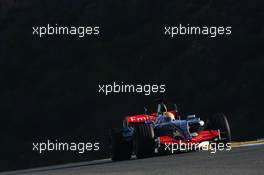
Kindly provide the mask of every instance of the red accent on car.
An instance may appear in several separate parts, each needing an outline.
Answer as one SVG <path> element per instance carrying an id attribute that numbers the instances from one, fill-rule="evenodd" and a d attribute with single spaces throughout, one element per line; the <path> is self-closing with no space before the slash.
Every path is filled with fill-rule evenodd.
<path id="1" fill-rule="evenodd" d="M 128 124 L 131 123 L 135 123 L 144 122 L 148 120 L 153 121 L 157 120 L 156 119 L 157 113 L 152 113 L 150 114 L 143 114 L 128 116 L 126 118 Z M 177 113 L 174 111 L 167 111 L 172 113 L 176 116 L 174 117 L 177 117 Z"/>
<path id="2" fill-rule="evenodd" d="M 150 115 L 144 114 L 142 114 L 131 116 L 126 117 L 127 122 L 129 123 L 133 123 L 144 122 L 148 120 L 153 121 L 157 120 L 156 119 L 156 113 L 154 113 Z"/>
<path id="3" fill-rule="evenodd" d="M 204 130 L 206 131 L 201 131 L 198 135 L 191 138 L 191 140 L 181 140 L 182 143 L 199 143 L 203 141 L 210 140 L 215 139 L 213 138 L 218 138 L 219 136 L 218 130 Z M 180 140 L 167 136 L 161 136 L 160 139 L 160 144 L 167 144 L 180 143 Z"/>

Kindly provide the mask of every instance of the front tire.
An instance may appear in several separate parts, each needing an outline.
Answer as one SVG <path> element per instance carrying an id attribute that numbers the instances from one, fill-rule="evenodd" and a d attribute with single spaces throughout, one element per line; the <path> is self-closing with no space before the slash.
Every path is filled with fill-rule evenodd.
<path id="1" fill-rule="evenodd" d="M 217 114 L 209 118 L 209 120 L 207 122 L 207 129 L 214 130 L 220 130 L 221 141 L 219 141 L 223 143 L 227 143 L 231 142 L 231 135 L 230 126 L 226 116 L 222 113 L 218 114 Z"/>
<path id="2" fill-rule="evenodd" d="M 144 158 L 151 157 L 154 155 L 155 151 L 155 146 L 154 133 L 154 129 L 148 124 L 142 123 L 140 123 L 134 126 L 135 130 L 133 142 L 134 148 L 134 152 L 137 158 Z"/>
<path id="3" fill-rule="evenodd" d="M 124 140 L 122 133 L 123 132 L 115 129 L 112 129 L 111 132 L 111 153 L 112 151 L 111 157 L 113 161 L 117 161 L 128 160 L 131 158 L 132 152 L 132 145 L 131 143 Z"/>

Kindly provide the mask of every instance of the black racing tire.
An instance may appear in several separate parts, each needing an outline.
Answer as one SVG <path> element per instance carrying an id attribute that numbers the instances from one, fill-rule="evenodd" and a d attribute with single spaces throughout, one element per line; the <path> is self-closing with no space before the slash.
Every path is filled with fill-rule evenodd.
<path id="1" fill-rule="evenodd" d="M 138 123 L 138 124 L 134 126 L 135 130 L 133 142 L 134 152 L 137 158 L 144 158 L 151 157 L 154 155 L 155 151 L 155 144 L 154 133 L 154 129 L 148 124 L 142 123 Z"/>
<path id="2" fill-rule="evenodd" d="M 229 123 L 225 114 L 221 113 L 214 115 L 208 118 L 206 125 L 207 125 L 207 129 L 212 130 L 218 130 L 219 128 L 220 132 L 221 140 L 218 142 L 226 143 L 230 143 L 231 141 L 231 134 L 230 127 Z"/>
<path id="3" fill-rule="evenodd" d="M 111 132 L 111 136 L 110 140 L 111 144 L 111 157 L 113 161 L 117 161 L 128 160 L 131 158 L 132 152 L 132 143 L 128 142 L 123 138 L 122 131 L 116 129 L 112 129 Z"/>

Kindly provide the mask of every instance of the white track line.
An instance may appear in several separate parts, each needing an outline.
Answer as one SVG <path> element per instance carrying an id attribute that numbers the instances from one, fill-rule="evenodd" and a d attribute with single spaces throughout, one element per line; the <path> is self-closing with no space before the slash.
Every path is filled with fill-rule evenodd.
<path id="1" fill-rule="evenodd" d="M 255 146 L 264 145 L 264 142 L 260 142 L 262 143 L 252 143 L 244 144 L 236 146 L 234 146 L 234 148 L 237 147 L 242 147 Z"/>

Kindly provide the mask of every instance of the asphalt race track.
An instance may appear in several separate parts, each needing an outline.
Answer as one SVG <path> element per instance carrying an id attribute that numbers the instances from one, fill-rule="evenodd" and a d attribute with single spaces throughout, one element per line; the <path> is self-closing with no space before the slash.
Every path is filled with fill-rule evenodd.
<path id="1" fill-rule="evenodd" d="M 123 175 L 164 175 L 204 175 L 208 174 L 213 175 L 249 175 L 253 174 L 260 175 L 264 174 L 264 144 L 257 145 L 245 146 L 234 148 L 230 151 L 224 151 L 213 154 L 209 152 L 198 152 L 184 153 L 166 156 L 162 156 L 145 159 L 124 161 L 120 162 L 112 162 L 111 160 L 107 159 L 95 161 L 72 164 L 35 169 L 19 171 L 15 171 L 6 173 L 0 173 L 2 175 L 40 175 L 88 175 L 92 174 Z"/>

